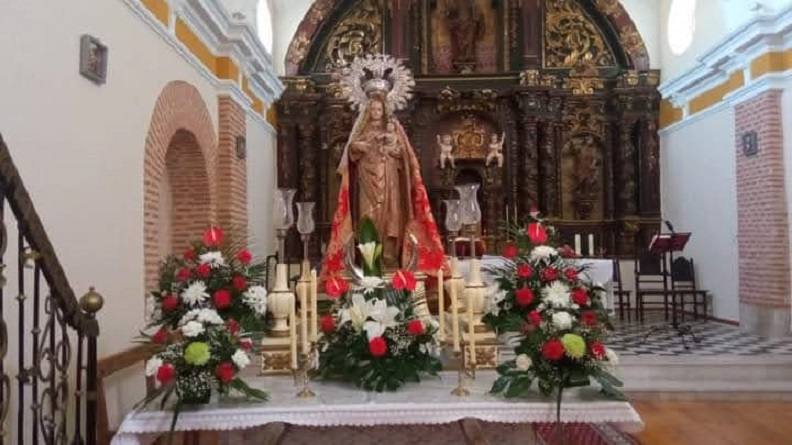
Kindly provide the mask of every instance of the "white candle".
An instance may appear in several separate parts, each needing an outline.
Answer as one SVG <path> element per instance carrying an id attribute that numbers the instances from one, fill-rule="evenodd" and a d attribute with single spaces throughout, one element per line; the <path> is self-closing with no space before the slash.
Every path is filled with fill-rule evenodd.
<path id="1" fill-rule="evenodd" d="M 316 270 L 312 270 L 311 273 L 310 296 L 311 312 L 310 337 L 313 342 L 317 341 L 318 336 L 317 332 L 318 320 L 318 287 L 317 274 Z"/>
<path id="2" fill-rule="evenodd" d="M 469 329 L 469 339 L 468 343 L 470 348 L 470 357 L 469 357 L 471 365 L 475 366 L 476 362 L 475 335 L 474 315 L 473 310 L 473 292 L 469 292 L 467 296 L 467 310 Z"/>
<path id="3" fill-rule="evenodd" d="M 581 244 L 581 235 L 579 234 L 575 234 L 574 237 L 575 248 L 575 252 L 577 256 L 580 256 L 582 251 Z"/>
<path id="4" fill-rule="evenodd" d="M 302 353 L 307 354 L 309 349 L 308 328 L 309 321 L 308 320 L 308 295 L 310 291 L 310 282 L 303 281 L 298 284 L 301 308 L 300 317 L 300 329 L 301 347 Z"/>
<path id="5" fill-rule="evenodd" d="M 291 365 L 294 370 L 298 369 L 297 358 L 297 350 L 296 327 L 296 300 L 292 294 L 291 304 L 291 308 L 289 316 L 290 347 L 291 359 Z"/>
<path id="6" fill-rule="evenodd" d="M 444 299 L 443 276 L 443 270 L 444 269 L 440 268 L 437 273 L 438 293 L 438 307 L 439 329 L 439 335 L 438 337 L 441 343 L 445 341 L 445 328 Z"/>
<path id="7" fill-rule="evenodd" d="M 451 286 L 451 298 L 452 320 L 452 326 L 453 344 L 454 352 L 460 352 L 461 350 L 460 346 L 459 327 L 458 301 L 457 290 L 457 279 L 452 273 Z"/>
<path id="8" fill-rule="evenodd" d="M 591 257 L 595 257 L 594 244 L 594 235 L 589 233 L 588 238 L 588 246 L 589 256 Z"/>

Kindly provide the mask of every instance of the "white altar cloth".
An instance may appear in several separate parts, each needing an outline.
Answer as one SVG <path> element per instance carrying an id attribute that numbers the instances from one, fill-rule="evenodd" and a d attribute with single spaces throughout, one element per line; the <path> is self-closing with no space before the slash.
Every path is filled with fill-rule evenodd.
<path id="1" fill-rule="evenodd" d="M 477 380 L 468 385 L 472 395 L 460 398 L 449 394 L 456 384 L 457 376 L 455 372 L 442 372 L 439 378 L 428 378 L 419 384 L 408 384 L 399 392 L 385 393 L 366 392 L 349 385 L 334 383 L 312 382 L 312 388 L 318 397 L 306 400 L 295 397 L 297 391 L 290 377 L 255 377 L 248 380 L 251 385 L 269 392 L 271 401 L 264 403 L 251 403 L 239 400 L 213 401 L 208 405 L 180 412 L 176 431 L 226 431 L 250 429 L 276 422 L 305 426 L 364 426 L 387 425 L 443 424 L 471 418 L 492 422 L 511 423 L 528 423 L 551 422 L 555 421 L 555 401 L 541 397 L 538 393 L 528 399 L 508 400 L 488 393 L 496 375 L 494 371 L 478 372 Z M 563 422 L 598 423 L 612 423 L 627 432 L 635 433 L 643 430 L 643 423 L 639 415 L 628 402 L 606 400 L 593 388 L 581 388 L 566 391 L 561 416 Z M 137 445 L 149 443 L 158 435 L 169 431 L 172 415 L 171 411 L 155 411 L 156 403 L 152 403 L 149 410 L 133 411 L 127 415 L 112 442 L 113 445 Z"/>

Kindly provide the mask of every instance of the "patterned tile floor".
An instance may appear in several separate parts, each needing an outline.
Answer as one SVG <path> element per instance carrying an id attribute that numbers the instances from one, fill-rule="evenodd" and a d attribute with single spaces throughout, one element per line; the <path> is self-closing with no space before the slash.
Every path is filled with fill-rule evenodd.
<path id="1" fill-rule="evenodd" d="M 690 322 L 689 325 L 699 342 L 694 342 L 689 335 L 684 336 L 690 349 L 685 349 L 683 342 L 679 335 L 670 328 L 655 331 L 646 338 L 646 334 L 655 326 L 664 327 L 662 314 L 654 314 L 643 323 L 616 322 L 615 329 L 607 344 L 622 356 L 641 356 L 652 355 L 660 356 L 709 355 L 758 355 L 767 354 L 792 356 L 792 337 L 780 339 L 769 339 L 741 332 L 737 326 L 711 321 Z"/>

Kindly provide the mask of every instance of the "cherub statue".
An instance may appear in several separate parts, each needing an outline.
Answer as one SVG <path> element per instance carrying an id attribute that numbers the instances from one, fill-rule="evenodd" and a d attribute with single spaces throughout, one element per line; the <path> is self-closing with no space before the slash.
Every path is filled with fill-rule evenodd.
<path id="1" fill-rule="evenodd" d="M 455 161 L 452 152 L 454 148 L 454 143 L 451 134 L 445 134 L 441 135 L 436 135 L 438 145 L 440 149 L 440 163 L 441 169 L 445 169 L 446 162 L 450 162 L 452 169 L 455 169 Z"/>
<path id="2" fill-rule="evenodd" d="M 497 133 L 492 133 L 490 136 L 489 149 L 488 154 L 486 158 L 485 164 L 488 168 L 493 159 L 497 160 L 497 164 L 499 168 L 503 167 L 504 158 L 503 157 L 502 150 L 505 139 L 505 132 L 503 132 L 499 140 Z"/>

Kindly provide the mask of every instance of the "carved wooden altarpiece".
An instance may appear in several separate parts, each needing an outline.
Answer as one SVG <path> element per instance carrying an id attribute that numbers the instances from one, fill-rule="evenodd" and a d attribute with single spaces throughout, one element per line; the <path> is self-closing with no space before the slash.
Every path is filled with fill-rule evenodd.
<path id="1" fill-rule="evenodd" d="M 617 0 L 317 0 L 299 27 L 287 55 L 287 90 L 277 104 L 278 156 L 278 185 L 298 189 L 298 199 L 316 201 L 319 241 L 327 241 L 338 189 L 336 169 L 355 117 L 329 74 L 359 55 L 386 53 L 401 59 L 413 70 L 417 84 L 411 106 L 398 114 L 417 152 L 436 218 L 443 222 L 441 200 L 454 197 L 453 185 L 471 181 L 481 182 L 482 231 L 491 253 L 498 250 L 497 228 L 507 215 L 525 217 L 534 202 L 570 242 L 574 233 L 593 233 L 607 254 L 631 255 L 636 241 L 648 239 L 658 228 L 660 218 L 659 151 L 657 124 L 660 97 L 657 91 L 659 71 L 649 69 L 647 53 L 632 21 Z M 450 135 L 454 144 L 455 168 L 441 169 L 437 135 Z M 493 135 L 505 135 L 503 166 L 484 164 Z M 320 242 L 311 249 L 319 257 Z"/>

